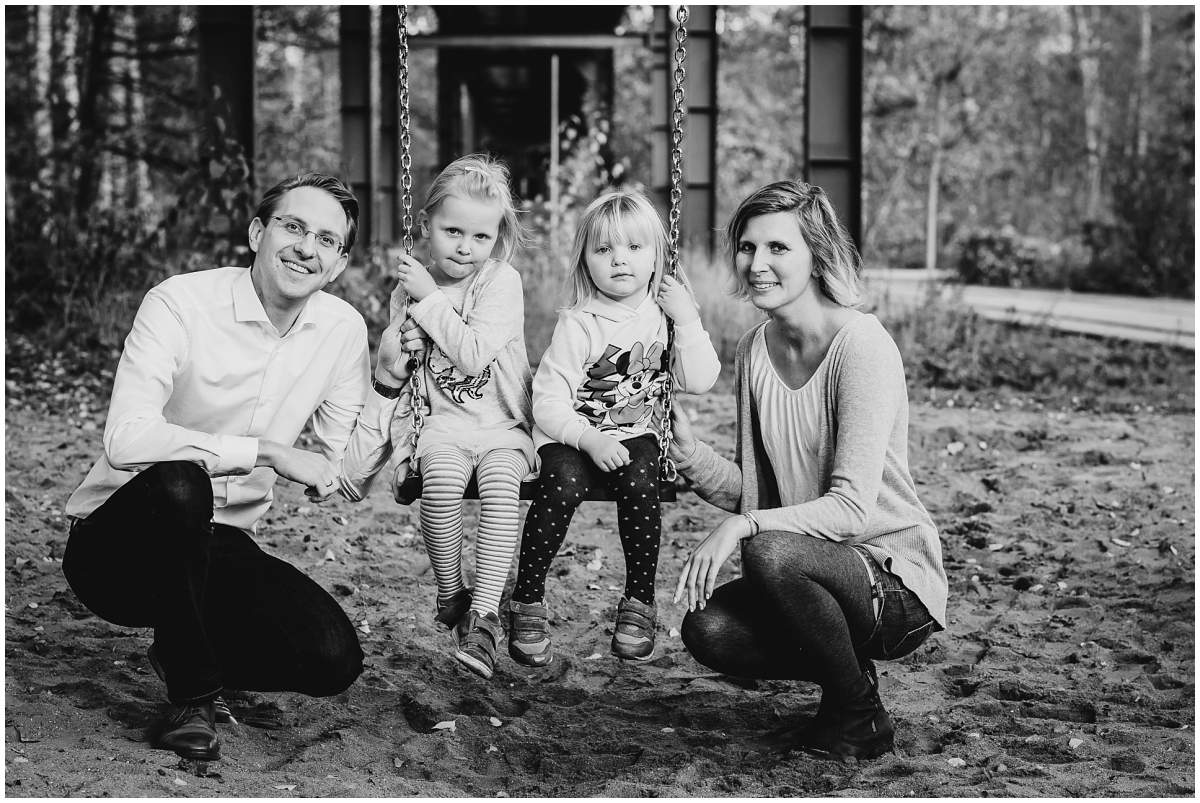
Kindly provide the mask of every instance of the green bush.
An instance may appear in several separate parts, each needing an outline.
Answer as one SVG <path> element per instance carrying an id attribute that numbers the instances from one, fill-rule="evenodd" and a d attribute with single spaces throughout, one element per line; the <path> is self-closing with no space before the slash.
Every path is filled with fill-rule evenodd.
<path id="1" fill-rule="evenodd" d="M 884 320 L 903 357 L 908 385 L 913 400 L 926 400 L 941 391 L 974 399 L 1016 396 L 1063 406 L 1108 410 L 1131 410 L 1148 404 L 1173 409 L 1194 410 L 1195 356 L 1189 351 L 1160 344 L 1132 342 L 1056 331 L 1044 326 L 1027 326 L 985 319 L 955 298 L 946 299 L 934 294 L 919 306 Z"/>
<path id="2" fill-rule="evenodd" d="M 973 230 L 960 237 L 957 242 L 957 260 L 955 266 L 958 279 L 968 284 L 1014 287 L 1064 287 L 1066 274 L 1062 246 L 1043 239 L 1021 235 L 1009 226 L 999 230 Z"/>

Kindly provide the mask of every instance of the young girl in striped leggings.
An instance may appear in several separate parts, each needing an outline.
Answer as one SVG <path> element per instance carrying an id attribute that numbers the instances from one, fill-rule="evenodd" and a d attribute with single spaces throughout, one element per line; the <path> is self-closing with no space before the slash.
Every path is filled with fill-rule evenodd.
<path id="1" fill-rule="evenodd" d="M 453 631 L 456 659 L 485 679 L 493 675 L 496 646 L 503 635 L 498 610 L 519 534 L 519 484 L 531 471 L 534 453 L 530 432 L 530 371 L 523 331 L 523 296 L 521 276 L 508 262 L 525 235 L 517 217 L 505 165 L 489 157 L 473 154 L 454 161 L 435 178 L 417 221 L 429 251 L 428 265 L 409 255 L 400 256 L 399 286 L 410 299 L 402 331 L 406 342 L 420 340 L 428 349 L 420 374 L 420 395 L 413 393 L 412 403 L 426 405 L 413 458 L 423 478 L 419 525 L 437 584 L 436 620 Z M 474 590 L 466 587 L 460 566 L 464 539 L 463 496 L 472 475 L 477 479 L 480 507 Z M 372 451 L 353 441 L 346 460 L 367 451 L 366 471 L 347 470 L 359 479 L 380 467 L 384 446 Z M 403 403 L 396 405 L 392 432 L 404 432 L 412 408 Z M 370 422 L 374 431 L 387 433 L 387 422 Z"/>

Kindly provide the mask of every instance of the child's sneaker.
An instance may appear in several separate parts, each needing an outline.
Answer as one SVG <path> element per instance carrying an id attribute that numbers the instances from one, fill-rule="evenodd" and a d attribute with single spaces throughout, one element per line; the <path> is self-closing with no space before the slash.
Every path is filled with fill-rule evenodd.
<path id="1" fill-rule="evenodd" d="M 617 611 L 616 624 L 611 644 L 612 653 L 622 659 L 643 661 L 651 658 L 655 645 L 656 608 L 634 599 L 626 597 L 620 600 Z"/>
<path id="2" fill-rule="evenodd" d="M 553 661 L 552 644 L 548 624 L 548 607 L 542 603 L 524 604 L 511 599 L 509 606 L 508 652 L 511 658 L 518 663 L 532 667 L 545 667 Z"/>
<path id="3" fill-rule="evenodd" d="M 494 673 L 496 647 L 503 635 L 502 625 L 497 614 L 490 612 L 482 615 L 472 609 L 467 615 L 464 635 L 454 657 L 472 671 L 486 679 L 490 679 Z"/>

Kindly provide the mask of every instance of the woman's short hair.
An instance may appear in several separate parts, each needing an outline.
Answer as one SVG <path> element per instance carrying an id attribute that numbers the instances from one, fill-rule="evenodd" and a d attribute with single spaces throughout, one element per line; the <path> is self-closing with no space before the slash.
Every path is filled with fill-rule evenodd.
<path id="1" fill-rule="evenodd" d="M 824 294 L 839 305 L 850 307 L 860 304 L 862 300 L 861 259 L 849 234 L 840 221 L 830 200 L 822 188 L 797 180 L 786 180 L 772 183 L 757 189 L 741 202 L 731 218 L 726 230 L 727 247 L 736 285 L 736 295 L 748 298 L 749 292 L 746 277 L 739 274 L 736 265 L 738 243 L 749 221 L 753 218 L 768 214 L 783 212 L 795 213 L 801 234 L 812 255 L 814 273 Z"/>
<path id="2" fill-rule="evenodd" d="M 312 187 L 326 191 L 340 204 L 347 218 L 348 228 L 343 253 L 348 254 L 355 241 L 358 229 L 359 203 L 351 189 L 340 179 L 331 175 L 314 172 L 308 172 L 289 177 L 278 183 L 264 194 L 254 215 L 266 226 L 283 196 L 291 190 L 302 187 Z"/>
<path id="3" fill-rule="evenodd" d="M 447 197 L 455 195 L 486 203 L 496 203 L 503 212 L 496 243 L 498 258 L 505 262 L 510 262 L 517 249 L 524 246 L 529 237 L 519 217 L 510 185 L 508 168 L 502 161 L 486 154 L 477 153 L 458 158 L 445 167 L 432 182 L 420 214 L 425 219 L 433 215 Z"/>

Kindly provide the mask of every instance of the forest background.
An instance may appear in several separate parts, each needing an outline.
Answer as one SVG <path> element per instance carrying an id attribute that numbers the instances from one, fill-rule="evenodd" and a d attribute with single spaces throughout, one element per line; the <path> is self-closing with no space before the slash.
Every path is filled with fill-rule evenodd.
<path id="1" fill-rule="evenodd" d="M 868 6 L 864 20 L 863 253 L 867 267 L 943 267 L 972 282 L 1189 297 L 1194 293 L 1194 8 L 1186 6 L 956 7 Z M 257 143 L 253 170 L 235 143 L 207 129 L 198 85 L 195 10 L 187 6 L 8 6 L 6 10 L 6 330 L 50 346 L 71 342 L 118 348 L 144 290 L 174 272 L 247 261 L 243 232 L 256 196 L 282 176 L 305 168 L 341 172 L 336 7 L 261 6 L 257 11 Z M 802 162 L 804 6 L 726 6 L 719 11 L 718 222 L 726 219 L 737 199 L 770 178 L 794 175 Z M 561 226 L 604 185 L 649 176 L 650 49 L 618 48 L 611 126 L 598 114 L 562 124 Z M 416 198 L 436 169 L 436 106 L 433 51 L 412 52 Z M 382 254 L 356 249 L 356 265 L 337 290 L 365 311 L 373 328 L 382 325 L 388 273 Z M 539 240 L 527 258 L 533 275 L 558 280 L 562 255 L 549 253 L 547 199 L 524 199 Z M 645 35 L 653 17 L 648 6 L 631 6 L 617 32 Z M 553 292 L 543 308 L 530 310 L 532 353 L 553 319 Z M 437 29 L 431 7 L 414 6 L 411 27 L 417 34 Z"/>

